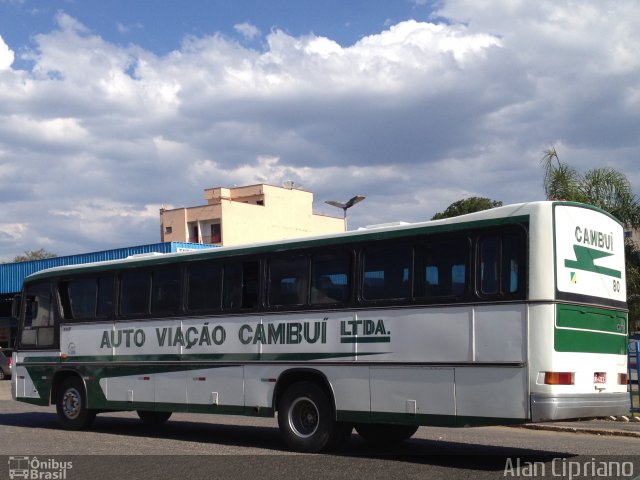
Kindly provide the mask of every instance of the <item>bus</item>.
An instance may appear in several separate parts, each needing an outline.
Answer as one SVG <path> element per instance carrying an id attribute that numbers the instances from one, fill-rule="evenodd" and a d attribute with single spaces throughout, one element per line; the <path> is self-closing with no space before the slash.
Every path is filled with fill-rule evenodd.
<path id="1" fill-rule="evenodd" d="M 627 322 L 623 228 L 614 217 L 594 207 L 578 203 L 547 201 L 511 205 L 442 220 L 367 228 L 325 236 L 54 268 L 38 272 L 25 279 L 20 305 L 12 384 L 13 399 L 38 405 L 55 405 L 61 426 L 72 431 L 88 428 L 98 412 L 135 410 L 144 423 L 156 425 L 166 422 L 174 411 L 276 417 L 285 445 L 295 451 L 316 452 L 338 447 L 355 429 L 365 440 L 391 442 L 410 438 L 421 425 L 450 427 L 516 424 L 629 413 L 626 358 Z"/>

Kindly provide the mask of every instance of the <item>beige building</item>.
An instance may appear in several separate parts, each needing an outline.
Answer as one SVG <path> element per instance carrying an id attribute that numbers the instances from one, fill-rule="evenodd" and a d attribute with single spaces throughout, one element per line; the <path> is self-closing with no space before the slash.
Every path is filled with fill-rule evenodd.
<path id="1" fill-rule="evenodd" d="M 629 239 L 634 243 L 637 248 L 640 248 L 640 230 L 633 229 L 625 227 L 624 236 L 625 234 L 625 239 Z"/>
<path id="2" fill-rule="evenodd" d="M 283 188 L 264 184 L 255 185 L 231 188 L 218 187 L 204 190 L 204 195 L 207 205 L 167 210 L 160 209 L 161 233 L 161 242 L 187 242 L 225 245 L 225 246 L 341 232 L 345 231 L 343 218 L 314 214 L 312 210 L 313 194 L 303 190 Z"/>

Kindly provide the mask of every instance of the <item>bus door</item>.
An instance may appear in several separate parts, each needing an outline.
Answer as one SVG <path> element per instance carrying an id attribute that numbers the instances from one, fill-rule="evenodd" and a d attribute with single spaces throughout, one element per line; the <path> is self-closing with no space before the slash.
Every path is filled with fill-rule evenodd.
<path id="1" fill-rule="evenodd" d="M 14 374 L 15 384 L 15 392 L 17 397 L 36 398 L 42 398 L 37 389 L 34 380 L 24 364 L 31 357 L 44 357 L 49 356 L 59 358 L 59 335 L 58 328 L 50 282 L 46 281 L 33 283 L 26 286 L 23 298 L 22 308 L 19 325 L 18 340 L 19 349 L 17 354 Z M 52 350 L 49 355 L 42 350 Z"/>

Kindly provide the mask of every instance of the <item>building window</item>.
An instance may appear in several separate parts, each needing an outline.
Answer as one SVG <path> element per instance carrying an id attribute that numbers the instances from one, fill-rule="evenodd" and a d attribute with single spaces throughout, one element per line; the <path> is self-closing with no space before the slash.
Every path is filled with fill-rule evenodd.
<path id="1" fill-rule="evenodd" d="M 170 226 L 166 226 L 165 229 L 165 234 L 172 234 L 172 227 Z"/>
<path id="2" fill-rule="evenodd" d="M 221 235 L 221 225 L 218 223 L 211 225 L 211 243 L 213 244 L 220 243 L 222 242 Z"/>
<path id="3" fill-rule="evenodd" d="M 192 243 L 200 243 L 200 239 L 199 230 L 197 223 L 190 223 L 187 225 L 187 229 L 189 236 L 188 242 Z"/>

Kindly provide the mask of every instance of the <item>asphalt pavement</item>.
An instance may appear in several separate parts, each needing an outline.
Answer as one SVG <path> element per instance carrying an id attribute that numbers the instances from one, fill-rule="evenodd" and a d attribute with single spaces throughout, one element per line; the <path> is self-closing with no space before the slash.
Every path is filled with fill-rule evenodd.
<path id="1" fill-rule="evenodd" d="M 603 419 L 604 418 L 582 420 L 551 422 L 526 424 L 516 427 L 519 428 L 553 431 L 558 431 L 568 433 L 578 433 L 607 436 L 618 436 L 635 437 L 640 438 L 640 411 L 633 416 L 621 417 L 614 420 L 609 418 Z M 0 400 L 11 400 L 10 380 L 0 380 Z"/>

